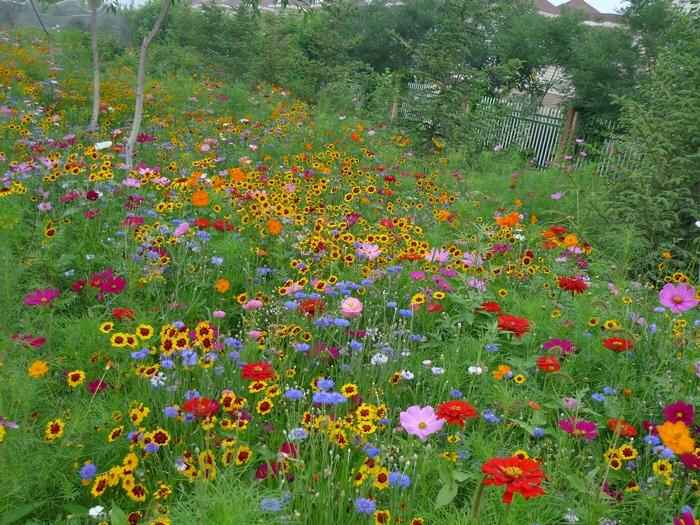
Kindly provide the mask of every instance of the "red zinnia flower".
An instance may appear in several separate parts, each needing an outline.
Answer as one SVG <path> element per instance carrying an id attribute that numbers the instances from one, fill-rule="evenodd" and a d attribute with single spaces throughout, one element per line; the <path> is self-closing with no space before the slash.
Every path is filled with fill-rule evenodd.
<path id="1" fill-rule="evenodd" d="M 537 360 L 537 364 L 538 368 L 544 372 L 556 372 L 560 370 L 561 366 L 556 356 L 540 356 Z"/>
<path id="2" fill-rule="evenodd" d="M 300 301 L 299 306 L 299 311 L 303 314 L 308 317 L 314 317 L 322 312 L 324 308 L 324 303 L 319 299 L 314 299 L 308 298 Z"/>
<path id="3" fill-rule="evenodd" d="M 514 493 L 519 493 L 526 499 L 532 498 L 543 495 L 545 491 L 539 486 L 545 477 L 538 463 L 531 459 L 523 459 L 515 457 L 507 458 L 492 458 L 481 467 L 485 477 L 483 481 L 483 485 L 502 485 L 506 487 L 502 500 L 506 504 L 512 503 Z"/>
<path id="4" fill-rule="evenodd" d="M 579 277 L 568 277 L 564 276 L 558 278 L 558 284 L 560 289 L 571 292 L 573 296 L 574 295 L 583 293 L 589 287 L 585 280 Z"/>
<path id="5" fill-rule="evenodd" d="M 606 348 L 615 352 L 623 352 L 632 348 L 633 346 L 633 342 L 627 339 L 616 337 L 611 337 L 613 338 L 608 338 L 603 341 L 603 346 Z"/>
<path id="6" fill-rule="evenodd" d="M 219 405 L 216 401 L 203 397 L 198 397 L 186 401 L 183 405 L 183 410 L 186 412 L 202 418 L 209 417 L 217 413 L 219 409 Z"/>
<path id="7" fill-rule="evenodd" d="M 462 427 L 467 419 L 477 417 L 477 411 L 472 405 L 467 402 L 459 400 L 454 400 L 440 404 L 437 408 L 436 414 L 438 418 L 445 420 L 448 424 Z"/>
<path id="8" fill-rule="evenodd" d="M 489 313 L 501 313 L 501 308 L 499 304 L 493 301 L 488 301 L 481 304 L 477 310 Z"/>
<path id="9" fill-rule="evenodd" d="M 242 378 L 253 381 L 264 381 L 274 377 L 275 372 L 269 363 L 263 361 L 259 362 L 246 364 L 242 368 Z"/>
<path id="10" fill-rule="evenodd" d="M 117 307 L 112 310 L 112 315 L 116 320 L 121 321 L 125 319 L 134 320 L 135 316 L 134 311 L 129 308 Z"/>
<path id="11" fill-rule="evenodd" d="M 617 433 L 621 436 L 626 437 L 634 437 L 637 435 L 637 431 L 634 426 L 622 419 L 612 418 L 608 420 L 607 425 L 610 430 Z"/>
<path id="12" fill-rule="evenodd" d="M 512 333 L 521 338 L 529 329 L 529 322 L 527 319 L 509 315 L 500 315 L 498 319 L 498 326 L 499 330 Z"/>

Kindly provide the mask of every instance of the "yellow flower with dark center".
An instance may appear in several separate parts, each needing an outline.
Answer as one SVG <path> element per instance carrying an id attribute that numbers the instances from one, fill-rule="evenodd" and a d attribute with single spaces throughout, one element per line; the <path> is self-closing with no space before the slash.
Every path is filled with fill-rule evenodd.
<path id="1" fill-rule="evenodd" d="M 84 382 L 86 376 L 84 371 L 80 370 L 75 370 L 67 373 L 67 380 L 68 386 L 72 388 L 76 388 Z"/>
<path id="2" fill-rule="evenodd" d="M 47 441 L 51 442 L 61 438 L 64 434 L 65 424 L 63 420 L 59 418 L 51 420 L 47 423 L 44 434 Z"/>

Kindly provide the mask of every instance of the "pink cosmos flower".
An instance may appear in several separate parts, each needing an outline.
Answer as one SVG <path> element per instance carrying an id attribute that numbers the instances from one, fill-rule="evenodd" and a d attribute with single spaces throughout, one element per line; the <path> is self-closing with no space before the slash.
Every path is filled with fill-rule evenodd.
<path id="1" fill-rule="evenodd" d="M 38 289 L 31 292 L 24 297 L 24 304 L 30 306 L 38 306 L 49 305 L 52 301 L 60 296 L 60 290 L 53 288 L 49 288 L 45 289 Z"/>
<path id="2" fill-rule="evenodd" d="M 571 354 L 575 352 L 575 348 L 573 343 L 570 340 L 554 338 L 543 343 L 542 346 L 543 350 L 557 350 L 565 355 Z"/>
<path id="3" fill-rule="evenodd" d="M 363 309 L 363 305 L 361 301 L 353 297 L 347 297 L 341 302 L 340 309 L 342 316 L 346 318 L 354 318 L 359 317 L 362 313 Z"/>
<path id="4" fill-rule="evenodd" d="M 681 283 L 675 284 L 671 283 L 667 283 L 659 293 L 659 300 L 662 305 L 668 308 L 675 314 L 679 314 L 692 309 L 697 306 L 699 302 L 697 298 L 695 289 L 687 283 Z"/>
<path id="5" fill-rule="evenodd" d="M 190 227 L 188 222 L 181 222 L 177 227 L 174 232 L 174 236 L 176 237 L 180 237 L 184 235 L 188 232 Z"/>
<path id="6" fill-rule="evenodd" d="M 226 314 L 224 311 L 220 310 L 216 310 L 212 312 L 213 317 L 219 319 L 223 318 L 227 315 Z"/>
<path id="7" fill-rule="evenodd" d="M 682 401 L 677 401 L 666 406 L 663 411 L 664 419 L 673 423 L 681 421 L 691 428 L 693 426 L 695 413 L 694 406 Z"/>
<path id="8" fill-rule="evenodd" d="M 263 302 L 257 299 L 252 299 L 248 301 L 242 306 L 244 310 L 249 311 L 256 310 L 262 307 L 263 306 Z"/>
<path id="9" fill-rule="evenodd" d="M 436 262 L 442 264 L 447 263 L 450 257 L 450 253 L 446 250 L 438 249 L 432 249 L 431 252 L 425 255 L 425 260 L 428 262 Z"/>
<path id="10" fill-rule="evenodd" d="M 409 434 L 417 436 L 421 441 L 425 441 L 430 435 L 441 430 L 446 420 L 439 419 L 431 406 L 422 407 L 415 405 L 408 408 L 404 411 L 400 413 L 400 423 L 404 430 Z"/>
<path id="11" fill-rule="evenodd" d="M 573 435 L 573 436 L 582 438 L 588 441 L 591 441 L 597 437 L 598 433 L 597 425 L 593 422 L 584 420 L 578 420 L 573 417 L 559 421 L 559 427 L 566 432 Z"/>
<path id="12" fill-rule="evenodd" d="M 362 243 L 357 247 L 356 252 L 358 257 L 366 259 L 372 261 L 378 257 L 382 252 L 378 245 L 370 243 Z"/>

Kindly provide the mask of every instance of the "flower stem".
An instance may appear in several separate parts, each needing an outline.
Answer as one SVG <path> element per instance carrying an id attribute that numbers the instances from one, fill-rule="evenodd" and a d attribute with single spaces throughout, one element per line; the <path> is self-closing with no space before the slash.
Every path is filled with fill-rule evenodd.
<path id="1" fill-rule="evenodd" d="M 481 481 L 477 490 L 476 490 L 472 505 L 472 510 L 471 515 L 472 521 L 475 525 L 478 523 L 481 501 L 483 495 L 484 485 Z"/>

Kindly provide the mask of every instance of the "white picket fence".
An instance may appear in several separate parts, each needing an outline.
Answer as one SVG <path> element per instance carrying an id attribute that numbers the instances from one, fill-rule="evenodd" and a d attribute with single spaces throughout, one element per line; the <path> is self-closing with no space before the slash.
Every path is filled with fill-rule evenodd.
<path id="1" fill-rule="evenodd" d="M 528 153 L 536 165 L 542 167 L 548 166 L 556 155 L 565 115 L 561 109 L 553 107 L 534 107 L 516 100 L 502 100 L 491 97 L 484 97 L 480 103 L 480 110 L 487 110 L 496 107 L 501 110 L 505 109 L 504 116 L 495 119 L 486 127 L 481 130 L 481 139 L 484 146 L 505 149 L 515 147 L 519 150 Z"/>

